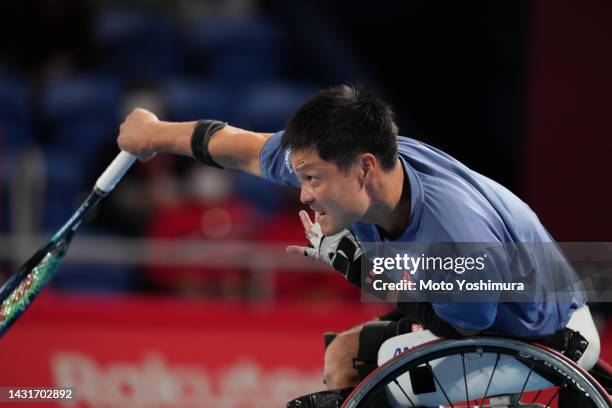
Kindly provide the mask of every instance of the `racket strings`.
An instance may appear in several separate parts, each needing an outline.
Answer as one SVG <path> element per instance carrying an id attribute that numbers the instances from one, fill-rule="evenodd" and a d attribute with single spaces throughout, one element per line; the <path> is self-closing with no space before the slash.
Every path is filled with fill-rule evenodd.
<path id="1" fill-rule="evenodd" d="M 31 270 L 21 282 L 2 303 L 0 306 L 0 326 L 7 324 L 30 304 L 30 298 L 38 293 L 45 285 L 51 277 L 58 266 L 64 252 L 60 248 L 56 248 L 59 249 L 49 253 L 35 266 Z"/>

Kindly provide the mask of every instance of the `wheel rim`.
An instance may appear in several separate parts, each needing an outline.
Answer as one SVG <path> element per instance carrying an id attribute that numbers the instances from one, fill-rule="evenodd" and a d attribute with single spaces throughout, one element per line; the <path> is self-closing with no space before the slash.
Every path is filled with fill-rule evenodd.
<path id="1" fill-rule="evenodd" d="M 585 371 L 575 366 L 569 359 L 553 350 L 540 346 L 505 338 L 483 337 L 475 337 L 459 340 L 452 340 L 442 339 L 423 344 L 390 360 L 373 372 L 355 388 L 342 407 L 349 408 L 358 407 L 363 402 L 395 380 L 409 369 L 445 356 L 461 353 L 473 353 L 477 352 L 498 354 L 498 360 L 500 355 L 507 355 L 517 358 L 523 362 L 532 362 L 530 373 L 534 370 L 541 371 L 545 365 L 554 371 L 560 381 L 554 385 L 559 388 L 553 397 L 553 399 L 562 387 L 569 386 L 593 401 L 595 406 L 604 408 L 611 406 L 610 398 L 603 388 Z M 562 383 L 561 378 L 567 379 L 567 383 Z M 466 394 L 468 393 L 466 380 Z M 527 378 L 524 385 L 530 380 Z"/>

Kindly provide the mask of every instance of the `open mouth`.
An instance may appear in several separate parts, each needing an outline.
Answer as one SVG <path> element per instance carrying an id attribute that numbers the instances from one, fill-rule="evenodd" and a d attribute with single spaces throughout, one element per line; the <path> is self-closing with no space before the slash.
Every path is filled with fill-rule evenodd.
<path id="1" fill-rule="evenodd" d="M 315 222 L 320 222 L 325 218 L 326 214 L 324 211 L 317 211 L 315 214 Z"/>

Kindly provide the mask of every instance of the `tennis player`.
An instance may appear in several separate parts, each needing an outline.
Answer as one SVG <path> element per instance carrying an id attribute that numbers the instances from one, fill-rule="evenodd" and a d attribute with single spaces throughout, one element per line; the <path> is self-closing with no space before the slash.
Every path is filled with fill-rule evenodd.
<path id="1" fill-rule="evenodd" d="M 329 390 L 337 390 L 338 400 L 375 367 L 380 346 L 389 338 L 410 332 L 415 323 L 441 337 L 463 337 L 481 333 L 540 341 L 558 348 L 588 370 L 596 363 L 600 349 L 599 337 L 582 291 L 576 290 L 570 298 L 557 298 L 551 287 L 555 270 L 544 258 L 567 262 L 536 215 L 523 201 L 498 183 L 474 171 L 441 150 L 407 137 L 399 136 L 392 109 L 371 91 L 341 84 L 315 93 L 293 115 L 284 131 L 273 134 L 243 130 L 215 120 L 174 123 L 160 121 L 154 114 L 142 109 L 135 109 L 120 126 L 119 147 L 147 161 L 159 152 L 191 156 L 204 164 L 216 167 L 241 170 L 274 182 L 301 189 L 300 200 L 314 211 L 314 220 L 304 210 L 299 213 L 309 242 L 308 246 L 292 245 L 287 251 L 316 258 L 329 264 L 355 285 L 371 284 L 372 274 L 362 273 L 362 265 L 372 265 L 361 243 L 487 243 L 498 249 L 489 261 L 497 276 L 507 280 L 530 282 L 539 295 L 527 301 L 515 302 L 492 299 L 459 303 L 436 300 L 425 302 L 399 302 L 396 310 L 374 322 L 369 322 L 328 338 L 324 361 L 324 380 Z M 536 255 L 520 262 L 507 249 L 507 243 L 548 243 L 546 257 Z M 300 406 L 317 406 L 317 394 L 302 398 Z M 397 280 L 392 273 L 386 280 Z"/>

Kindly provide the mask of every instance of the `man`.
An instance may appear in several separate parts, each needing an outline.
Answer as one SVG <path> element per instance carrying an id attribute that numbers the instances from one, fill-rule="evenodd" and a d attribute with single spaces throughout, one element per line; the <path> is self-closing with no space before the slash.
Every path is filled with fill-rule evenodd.
<path id="1" fill-rule="evenodd" d="M 284 132 L 265 134 L 242 130 L 217 121 L 177 123 L 160 122 L 151 112 L 135 109 L 121 125 L 118 143 L 121 148 L 146 160 L 158 153 L 172 153 L 191 156 L 208 165 L 241 170 L 272 181 L 301 189 L 300 200 L 314 211 L 314 222 L 304 210 L 300 214 L 310 246 L 288 246 L 288 252 L 307 255 L 326 262 L 345 275 L 351 283 L 362 286 L 372 284 L 372 272 L 361 273 L 364 264 L 369 270 L 372 260 L 365 249 L 367 243 L 395 244 L 400 243 L 486 243 L 491 256 L 488 270 L 500 279 L 535 282 L 532 289 L 542 296 L 527 301 L 515 302 L 493 297 L 478 301 L 458 303 L 433 298 L 426 302 L 399 302 L 397 311 L 328 339 L 324 362 L 324 379 L 330 391 L 350 388 L 375 367 L 377 350 L 385 339 L 410 331 L 413 324 L 418 323 L 438 336 L 459 337 L 482 333 L 538 340 L 556 334 L 567 326 L 580 329 L 589 345 L 579 350 L 563 350 L 588 369 L 595 364 L 599 351 L 599 339 L 581 291 L 577 290 L 567 299 L 558 298 L 545 287 L 554 274 L 549 263 L 533 254 L 518 262 L 506 245 L 523 242 L 548 244 L 546 256 L 566 261 L 536 216 L 525 203 L 499 184 L 475 172 L 444 152 L 415 140 L 399 136 L 391 108 L 369 91 L 343 85 L 317 92 L 296 111 Z M 397 275 L 381 276 L 393 282 Z"/>

